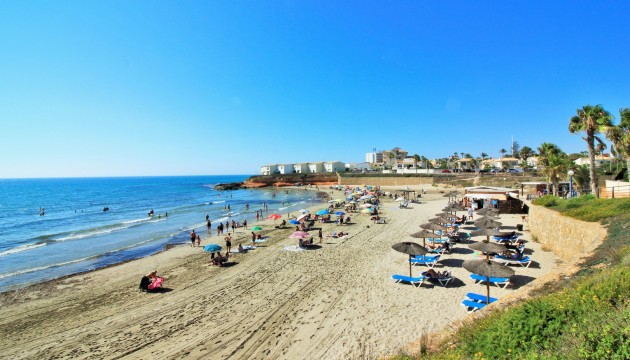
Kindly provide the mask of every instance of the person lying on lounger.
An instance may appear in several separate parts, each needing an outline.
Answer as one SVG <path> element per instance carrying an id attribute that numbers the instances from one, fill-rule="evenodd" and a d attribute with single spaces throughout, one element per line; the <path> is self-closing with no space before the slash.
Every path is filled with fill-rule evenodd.
<path id="1" fill-rule="evenodd" d="M 429 270 L 422 272 L 422 274 L 423 276 L 435 279 L 438 279 L 448 277 L 448 271 L 441 272 L 437 272 L 433 269 L 429 269 Z"/>
<path id="2" fill-rule="evenodd" d="M 510 259 L 518 260 L 522 258 L 522 253 L 518 251 L 505 250 L 501 255 L 501 256 L 505 258 Z"/>

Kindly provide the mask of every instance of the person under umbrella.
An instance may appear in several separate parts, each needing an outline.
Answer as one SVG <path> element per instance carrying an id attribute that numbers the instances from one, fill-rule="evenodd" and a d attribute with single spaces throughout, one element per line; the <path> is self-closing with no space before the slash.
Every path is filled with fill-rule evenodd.
<path id="1" fill-rule="evenodd" d="M 428 253 L 427 249 L 420 245 L 416 243 L 412 242 L 403 242 L 392 245 L 392 248 L 395 250 L 409 255 L 409 276 L 412 277 L 412 264 L 411 262 L 412 256 L 422 255 L 426 255 Z"/>
<path id="2" fill-rule="evenodd" d="M 468 260 L 464 261 L 463 266 L 465 269 L 474 274 L 482 276 L 486 278 L 486 285 L 487 289 L 486 298 L 486 304 L 490 304 L 490 284 L 489 277 L 504 277 L 508 278 L 514 275 L 515 271 L 510 268 L 495 262 L 488 260 L 483 260 Z"/>

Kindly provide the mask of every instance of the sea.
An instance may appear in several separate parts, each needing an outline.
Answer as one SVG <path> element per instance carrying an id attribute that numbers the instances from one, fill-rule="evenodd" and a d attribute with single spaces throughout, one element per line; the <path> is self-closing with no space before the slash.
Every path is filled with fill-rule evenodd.
<path id="1" fill-rule="evenodd" d="M 221 176 L 126 177 L 104 178 L 0 179 L 0 291 L 12 290 L 30 284 L 100 268 L 157 253 L 171 245 L 189 244 L 189 232 L 194 229 L 203 237 L 207 234 L 205 218 L 207 214 L 212 222 L 213 236 L 218 222 L 247 220 L 250 225 L 256 221 L 256 212 L 266 204 L 268 209 L 265 215 L 295 211 L 316 203 L 315 192 L 299 189 L 287 190 L 271 188 L 218 191 L 213 187 L 221 183 L 240 182 L 246 179 L 247 175 L 226 175 Z"/>

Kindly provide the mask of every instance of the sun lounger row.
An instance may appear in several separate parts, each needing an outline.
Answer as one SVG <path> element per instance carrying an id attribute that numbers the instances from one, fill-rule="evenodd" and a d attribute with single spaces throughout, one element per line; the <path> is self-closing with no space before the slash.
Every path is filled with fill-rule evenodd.
<path id="1" fill-rule="evenodd" d="M 428 274 L 424 273 L 419 277 L 411 277 L 403 275 L 396 274 L 392 275 L 392 279 L 397 283 L 405 282 L 417 286 L 415 287 L 419 287 L 426 281 L 433 281 L 442 286 L 446 286 L 452 279 L 450 272 L 445 272 L 444 276 L 433 277 Z"/>
<path id="2" fill-rule="evenodd" d="M 495 261 L 503 264 L 507 266 L 508 265 L 520 265 L 524 267 L 529 267 L 532 261 L 529 256 L 526 256 L 520 259 L 514 259 L 506 258 L 500 255 L 496 255 L 494 259 Z"/>
<path id="3" fill-rule="evenodd" d="M 435 255 L 431 256 L 417 256 L 413 258 L 410 259 L 409 262 L 414 265 L 425 265 L 429 267 L 429 268 L 433 268 L 440 258 L 440 255 Z"/>

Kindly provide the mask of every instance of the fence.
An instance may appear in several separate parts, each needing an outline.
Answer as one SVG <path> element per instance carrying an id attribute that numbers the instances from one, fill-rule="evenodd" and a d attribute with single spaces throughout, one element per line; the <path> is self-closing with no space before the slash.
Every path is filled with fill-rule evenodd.
<path id="1" fill-rule="evenodd" d="M 606 187 L 601 189 L 600 194 L 601 198 L 630 198 L 630 184 L 626 182 L 612 182 L 606 181 Z"/>

